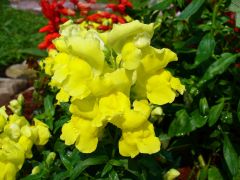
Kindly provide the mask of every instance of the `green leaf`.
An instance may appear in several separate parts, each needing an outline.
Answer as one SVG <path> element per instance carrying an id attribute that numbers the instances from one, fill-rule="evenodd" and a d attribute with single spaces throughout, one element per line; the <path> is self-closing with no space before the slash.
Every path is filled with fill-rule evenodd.
<path id="1" fill-rule="evenodd" d="M 201 169 L 200 170 L 198 175 L 197 180 L 206 180 L 207 179 L 208 171 L 208 167 L 206 166 Z"/>
<path id="2" fill-rule="evenodd" d="M 109 180 L 119 180 L 119 179 L 118 175 L 116 171 L 112 170 L 109 174 Z"/>
<path id="3" fill-rule="evenodd" d="M 61 172 L 56 174 L 56 175 L 53 176 L 53 180 L 62 180 L 69 179 L 70 173 L 69 175 L 69 171 L 64 171 L 66 172 Z"/>
<path id="4" fill-rule="evenodd" d="M 213 166 L 214 167 L 210 167 L 208 170 L 208 180 L 223 180 L 223 178 L 218 168 Z"/>
<path id="5" fill-rule="evenodd" d="M 227 135 L 224 135 L 223 150 L 224 159 L 225 159 L 227 165 L 229 170 L 233 176 L 237 174 L 238 172 L 239 165 L 238 156 L 232 144 Z"/>
<path id="6" fill-rule="evenodd" d="M 149 10 L 153 11 L 154 10 L 164 10 L 170 6 L 172 2 L 172 0 L 165 0 L 157 4 L 152 5 L 152 8 L 151 6 Z"/>
<path id="7" fill-rule="evenodd" d="M 95 165 L 103 164 L 107 162 L 108 161 L 108 157 L 104 155 L 100 156 L 94 157 L 93 158 L 89 158 L 83 161 L 80 161 L 72 171 L 70 171 L 71 178 L 69 179 L 76 179 L 87 167 Z"/>
<path id="8" fill-rule="evenodd" d="M 208 102 L 206 98 L 207 97 L 204 97 L 200 99 L 199 104 L 200 113 L 203 115 L 207 115 L 205 114 L 209 111 L 209 107 Z"/>
<path id="9" fill-rule="evenodd" d="M 197 67 L 202 63 L 207 60 L 211 57 L 214 51 L 216 43 L 213 35 L 211 34 L 213 33 L 207 33 L 202 39 L 199 44 L 196 55 L 193 65 L 189 65 L 185 67 L 192 69 Z"/>
<path id="10" fill-rule="evenodd" d="M 65 156 L 65 152 L 60 152 L 59 155 L 61 160 L 63 164 L 66 168 L 66 169 L 70 171 L 71 169 L 72 171 L 73 167 L 71 163 L 68 159 L 66 155 Z"/>
<path id="11" fill-rule="evenodd" d="M 205 1 L 206 0 L 194 0 L 181 12 L 180 16 L 179 16 L 175 19 L 180 20 L 187 20 L 194 14 L 199 10 Z"/>
<path id="12" fill-rule="evenodd" d="M 103 171 L 102 169 L 101 177 L 104 177 L 108 172 L 112 170 L 113 166 L 111 164 L 107 163 L 104 167 Z"/>
<path id="13" fill-rule="evenodd" d="M 180 135 L 184 135 L 184 134 L 193 130 L 191 126 L 190 119 L 188 114 L 185 109 L 183 109 L 176 112 L 176 117 L 172 122 L 170 125 L 168 132 L 169 135 L 171 136 Z"/>
<path id="14" fill-rule="evenodd" d="M 192 112 L 191 115 L 190 120 L 194 131 L 196 128 L 199 128 L 205 125 L 207 121 L 207 117 L 201 116 L 199 111 L 197 110 L 196 110 Z"/>
<path id="15" fill-rule="evenodd" d="M 233 176 L 233 180 L 239 180 L 240 178 L 240 155 L 238 158 L 238 170 L 237 174 Z"/>
<path id="16" fill-rule="evenodd" d="M 230 65 L 236 61 L 237 55 L 235 54 L 228 53 L 224 53 L 220 56 L 222 57 L 210 65 L 204 74 L 199 83 L 198 86 L 200 86 L 202 85 L 216 76 L 222 74 L 229 66 Z"/>
<path id="17" fill-rule="evenodd" d="M 157 162 L 153 157 L 147 156 L 142 158 L 139 161 L 139 162 L 142 166 L 147 168 L 149 173 L 155 177 L 160 176 L 162 172 L 162 170 L 158 163 Z"/>
<path id="18" fill-rule="evenodd" d="M 170 136 L 174 136 L 183 135 L 189 132 L 193 131 L 197 128 L 204 126 L 207 121 L 207 118 L 200 115 L 199 111 L 197 110 L 193 111 L 189 116 L 185 109 L 181 109 L 183 110 L 179 110 L 176 114 L 176 117 L 172 122 L 170 125 L 168 132 L 168 133 Z"/>
<path id="19" fill-rule="evenodd" d="M 128 160 L 126 159 L 114 160 L 116 159 L 113 159 L 109 160 L 109 163 L 114 166 L 127 167 L 128 165 Z"/>
<path id="20" fill-rule="evenodd" d="M 53 96 L 49 95 L 47 95 L 44 99 L 44 110 L 46 115 L 50 117 L 53 117 L 55 113 L 55 108 L 53 102 Z"/>
<path id="21" fill-rule="evenodd" d="M 208 123 L 210 127 L 212 126 L 216 123 L 220 116 L 224 106 L 224 99 L 222 99 L 220 103 L 211 107 L 209 112 Z"/>

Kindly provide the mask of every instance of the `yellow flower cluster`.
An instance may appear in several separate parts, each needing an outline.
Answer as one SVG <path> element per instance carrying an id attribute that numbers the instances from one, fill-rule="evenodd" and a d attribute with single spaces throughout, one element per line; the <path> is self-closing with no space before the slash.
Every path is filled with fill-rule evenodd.
<path id="1" fill-rule="evenodd" d="M 0 179 L 7 180 L 14 180 L 17 172 L 20 170 L 24 162 L 25 158 L 31 158 L 32 156 L 31 147 L 32 149 L 33 144 L 38 145 L 42 145 L 46 144 L 50 136 L 50 133 L 47 126 L 39 120 L 34 119 L 34 125 L 30 125 L 28 121 L 22 116 L 15 114 L 7 116 L 5 106 L 0 108 L 0 167 L 1 171 L 0 175 Z M 16 105 L 16 101 L 13 101 L 12 104 Z"/>
<path id="2" fill-rule="evenodd" d="M 69 21 L 61 26 L 61 36 L 53 41 L 57 51 L 50 51 L 49 56 L 45 59 L 44 64 L 45 72 L 51 76 L 50 85 L 59 89 L 56 99 L 60 102 L 66 102 L 71 101 L 70 110 L 72 114 L 71 120 L 63 125 L 60 139 L 64 140 L 66 145 L 70 145 L 74 144 L 82 153 L 90 153 L 95 150 L 102 132 L 107 123 L 111 123 L 122 130 L 122 136 L 119 142 L 119 151 L 122 156 L 129 156 L 133 158 L 140 153 L 151 154 L 160 151 L 160 140 L 155 135 L 153 124 L 148 121 L 151 111 L 150 104 L 154 104 L 161 105 L 173 102 L 178 93 L 183 94 L 185 88 L 181 83 L 179 79 L 172 76 L 170 72 L 164 69 L 169 62 L 178 60 L 176 54 L 168 49 L 157 49 L 151 46 L 150 43 L 154 30 L 153 24 L 144 24 L 137 21 L 119 25 L 114 25 L 112 30 L 108 32 L 99 33 L 94 30 L 85 30 Z"/>

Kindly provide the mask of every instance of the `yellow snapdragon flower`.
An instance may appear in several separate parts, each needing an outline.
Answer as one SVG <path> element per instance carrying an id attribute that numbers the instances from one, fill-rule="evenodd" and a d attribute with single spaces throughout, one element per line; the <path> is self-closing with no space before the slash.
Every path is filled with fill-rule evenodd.
<path id="1" fill-rule="evenodd" d="M 53 40 L 58 52 L 46 59 L 45 69 L 46 73 L 51 74 L 51 78 L 50 85 L 59 89 L 56 99 L 60 102 L 70 102 L 70 111 L 72 114 L 71 120 L 63 125 L 60 139 L 64 140 L 66 145 L 71 145 L 75 144 L 76 148 L 85 153 L 92 153 L 96 148 L 102 132 L 107 123 L 111 123 L 122 130 L 122 136 L 119 142 L 120 155 L 134 157 L 140 153 L 151 154 L 160 151 L 160 140 L 155 134 L 153 124 L 148 121 L 151 113 L 151 104 L 163 105 L 167 103 L 172 103 L 178 94 L 183 94 L 185 87 L 181 83 L 179 79 L 172 76 L 170 72 L 164 69 L 170 62 L 178 60 L 177 55 L 167 48 L 159 49 L 155 48 L 150 45 L 154 30 L 154 24 L 145 24 L 135 21 L 120 25 L 114 25 L 111 31 L 102 33 L 92 30 L 85 30 L 80 25 L 76 25 L 69 21 L 61 26 L 60 37 Z"/>

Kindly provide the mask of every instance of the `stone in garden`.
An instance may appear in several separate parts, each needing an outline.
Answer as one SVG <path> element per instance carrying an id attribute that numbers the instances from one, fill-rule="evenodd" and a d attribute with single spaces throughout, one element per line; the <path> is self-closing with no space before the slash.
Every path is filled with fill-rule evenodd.
<path id="1" fill-rule="evenodd" d="M 9 102 L 13 96 L 26 88 L 27 84 L 27 80 L 23 79 L 18 79 L 4 78 L 0 78 L 0 106 L 1 106 Z"/>
<path id="2" fill-rule="evenodd" d="M 12 78 L 17 78 L 28 79 L 32 79 L 36 77 L 36 71 L 32 69 L 29 69 L 27 64 L 23 63 L 21 64 L 16 64 L 10 66 L 10 68 L 9 66 L 5 72 L 6 76 Z"/>

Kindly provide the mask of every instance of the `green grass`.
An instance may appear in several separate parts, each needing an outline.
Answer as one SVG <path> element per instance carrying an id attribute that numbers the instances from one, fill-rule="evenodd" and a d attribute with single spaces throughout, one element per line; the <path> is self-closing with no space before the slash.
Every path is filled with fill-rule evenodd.
<path id="1" fill-rule="evenodd" d="M 3 1 L 5 2 L 0 6 L 0 46 L 0 70 L 4 69 L 8 66 L 12 64 L 17 63 L 24 61 L 27 57 L 32 56 L 37 57 L 44 53 L 38 50 L 37 47 L 38 43 L 43 40 L 44 34 L 37 33 L 39 28 L 46 24 L 46 19 L 39 14 L 35 14 L 32 12 L 17 10 L 9 7 L 7 1 Z"/>

